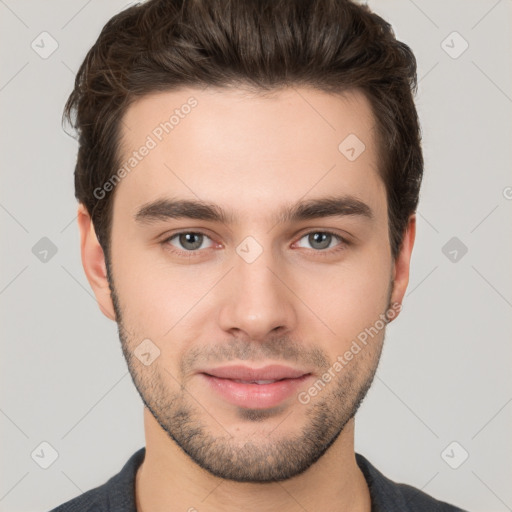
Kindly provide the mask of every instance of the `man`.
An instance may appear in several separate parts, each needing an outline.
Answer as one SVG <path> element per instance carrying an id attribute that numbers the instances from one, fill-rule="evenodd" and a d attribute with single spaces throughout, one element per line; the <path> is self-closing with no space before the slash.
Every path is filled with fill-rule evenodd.
<path id="1" fill-rule="evenodd" d="M 166 511 L 451 511 L 462 510 L 385 477 L 364 456 L 354 453 L 354 417 L 374 378 L 383 345 L 386 324 L 397 318 L 408 283 L 410 259 L 415 237 L 415 215 L 423 170 L 419 123 L 412 96 L 416 87 L 416 60 L 408 47 L 395 39 L 391 26 L 364 6 L 345 0 L 229 2 L 225 0 L 150 0 L 119 13 L 108 22 L 81 67 L 65 112 L 81 136 L 75 179 L 83 267 L 103 313 L 117 323 L 124 356 L 143 403 L 146 446 L 134 454 L 115 478 L 53 510 Z"/>

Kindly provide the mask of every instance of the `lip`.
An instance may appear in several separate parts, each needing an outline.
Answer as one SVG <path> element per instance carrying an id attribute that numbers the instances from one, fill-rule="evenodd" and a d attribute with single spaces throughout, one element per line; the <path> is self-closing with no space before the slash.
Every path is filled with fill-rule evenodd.
<path id="1" fill-rule="evenodd" d="M 291 395 L 295 395 L 304 382 L 312 377 L 311 373 L 279 365 L 273 365 L 258 369 L 241 366 L 222 367 L 201 372 L 200 375 L 209 387 L 213 391 L 232 404 L 243 408 L 264 409 L 277 406 Z M 276 380 L 275 382 L 263 384 L 240 382 L 235 380 L 253 381 L 260 380 Z"/>
<path id="2" fill-rule="evenodd" d="M 262 380 L 270 380 L 293 379 L 298 378 L 310 372 L 281 365 L 270 365 L 260 368 L 253 368 L 241 365 L 236 365 L 232 366 L 225 366 L 201 371 L 201 372 L 218 378 L 249 381 Z"/>

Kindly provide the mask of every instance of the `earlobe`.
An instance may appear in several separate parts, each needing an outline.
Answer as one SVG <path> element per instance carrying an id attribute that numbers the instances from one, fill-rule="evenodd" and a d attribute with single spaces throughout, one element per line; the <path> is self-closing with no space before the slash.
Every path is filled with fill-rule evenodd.
<path id="1" fill-rule="evenodd" d="M 415 240 L 416 228 L 416 215 L 414 214 L 409 217 L 408 225 L 404 234 L 401 248 L 399 253 L 393 264 L 393 289 L 391 299 L 391 304 L 402 304 L 409 280 L 410 266 L 410 261 Z"/>
<path id="2" fill-rule="evenodd" d="M 104 252 L 97 238 L 91 218 L 85 206 L 81 202 L 78 208 L 77 217 L 80 234 L 81 246 L 81 254 L 82 264 L 87 278 L 94 293 L 100 309 L 105 316 L 114 321 L 115 321 L 115 313 L 112 301 L 110 288 L 107 276 Z"/>

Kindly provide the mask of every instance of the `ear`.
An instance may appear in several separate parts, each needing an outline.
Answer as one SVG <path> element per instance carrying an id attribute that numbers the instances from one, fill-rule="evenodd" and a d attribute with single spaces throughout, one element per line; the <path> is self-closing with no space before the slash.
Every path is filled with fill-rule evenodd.
<path id="1" fill-rule="evenodd" d="M 81 257 L 84 270 L 89 283 L 93 290 L 100 309 L 105 316 L 114 321 L 115 321 L 115 312 L 111 296 L 111 292 L 107 277 L 106 267 L 104 254 L 97 238 L 91 218 L 85 206 L 80 202 L 78 209 L 77 216 L 81 242 Z"/>
<path id="2" fill-rule="evenodd" d="M 405 231 L 401 248 L 393 264 L 393 289 L 391 297 L 391 304 L 402 304 L 405 293 L 408 285 L 409 279 L 410 261 L 415 239 L 416 229 L 416 215 L 414 214 L 409 217 L 408 224 Z M 397 313 L 394 318 L 398 317 Z"/>

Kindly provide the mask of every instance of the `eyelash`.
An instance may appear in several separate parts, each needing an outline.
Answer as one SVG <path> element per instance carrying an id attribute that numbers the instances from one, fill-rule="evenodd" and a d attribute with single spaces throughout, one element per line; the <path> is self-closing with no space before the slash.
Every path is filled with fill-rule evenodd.
<path id="1" fill-rule="evenodd" d="M 198 250 L 186 251 L 177 249 L 169 243 L 174 238 L 184 234 L 191 234 L 202 235 L 208 238 L 212 238 L 202 231 L 182 231 L 173 234 L 162 241 L 161 244 L 165 246 L 166 250 L 174 254 L 188 258 L 199 257 L 205 249 L 201 250 L 197 249 Z M 338 239 L 340 244 L 330 249 L 318 250 L 308 249 L 315 252 L 321 257 L 330 256 L 343 250 L 351 244 L 348 240 L 337 233 L 327 230 L 312 230 L 301 235 L 300 240 L 306 236 L 316 233 L 328 234 Z"/>

